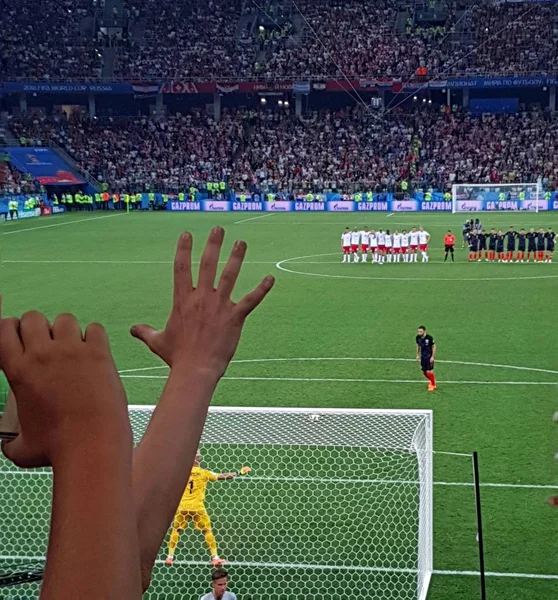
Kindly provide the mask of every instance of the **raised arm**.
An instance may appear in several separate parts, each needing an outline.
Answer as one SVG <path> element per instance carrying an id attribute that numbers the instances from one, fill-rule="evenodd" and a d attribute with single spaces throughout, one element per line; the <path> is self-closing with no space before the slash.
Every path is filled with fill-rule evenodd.
<path id="1" fill-rule="evenodd" d="M 235 352 L 246 317 L 258 306 L 273 286 L 274 279 L 269 275 L 237 304 L 230 299 L 243 262 L 247 248 L 245 242 L 236 242 L 215 290 L 214 285 L 224 233 L 223 228 L 217 227 L 211 231 L 201 262 L 197 287 L 193 287 L 191 268 L 192 237 L 186 232 L 179 239 L 174 266 L 174 286 L 172 310 L 164 331 L 156 331 L 148 325 L 137 325 L 131 328 L 132 335 L 142 341 L 171 368 L 165 388 L 141 442 L 134 452 L 133 466 L 134 490 L 141 560 L 143 588 L 147 589 L 156 556 L 187 483 L 213 393 Z"/>
<path id="2" fill-rule="evenodd" d="M 140 566 L 136 523 L 129 507 L 133 506 L 132 483 L 132 433 L 128 419 L 126 396 L 112 359 L 106 334 L 100 325 L 90 325 L 83 335 L 78 323 L 71 315 L 60 315 L 51 326 L 39 312 L 28 312 L 20 319 L 0 319 L 0 364 L 14 393 L 10 401 L 17 399 L 18 435 L 14 440 L 2 442 L 2 450 L 8 459 L 24 469 L 52 465 L 54 476 L 53 502 L 48 550 L 41 596 L 42 600 L 64 600 L 69 598 L 119 600 L 138 600 L 141 596 Z"/>

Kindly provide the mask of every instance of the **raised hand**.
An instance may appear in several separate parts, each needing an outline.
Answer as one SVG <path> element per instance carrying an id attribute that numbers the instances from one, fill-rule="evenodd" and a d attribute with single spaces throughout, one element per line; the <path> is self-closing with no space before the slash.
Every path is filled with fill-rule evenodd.
<path id="1" fill-rule="evenodd" d="M 274 284 L 274 277 L 268 276 L 237 304 L 230 299 L 245 256 L 247 246 L 245 242 L 236 242 L 216 288 L 215 280 L 224 233 L 222 227 L 216 227 L 211 232 L 201 260 L 197 287 L 193 287 L 191 264 L 192 238 L 189 233 L 182 234 L 178 243 L 174 264 L 174 279 L 173 306 L 165 329 L 157 331 L 148 325 L 134 325 L 131 329 L 131 334 L 142 341 L 171 367 L 182 366 L 211 374 L 218 379 L 223 375 L 236 350 L 246 317 L 260 304 Z"/>
<path id="2" fill-rule="evenodd" d="M 20 430 L 17 439 L 2 444 L 2 449 L 7 458 L 22 467 L 50 466 L 57 456 L 72 448 L 76 450 L 84 443 L 102 439 L 107 436 L 132 437 L 127 415 L 127 400 L 110 352 L 108 338 L 102 326 L 93 323 L 86 329 L 84 337 L 76 319 L 71 315 L 61 314 L 51 326 L 43 314 L 31 311 L 24 314 L 20 319 L 10 318 L 0 319 L 0 367 L 5 373 L 16 399 Z"/>
<path id="3" fill-rule="evenodd" d="M 221 227 L 212 230 L 201 261 L 197 287 L 193 286 L 191 268 L 192 238 L 187 232 L 180 237 L 175 257 L 173 303 L 171 313 L 164 329 L 158 332 L 148 325 L 134 325 L 131 330 L 132 335 L 141 340 L 171 367 L 170 374 L 143 438 L 134 451 L 134 487 L 141 561 L 143 590 L 147 589 L 157 554 L 187 483 L 214 390 L 235 352 L 246 317 L 258 306 L 272 287 L 275 279 L 267 277 L 237 304 L 230 299 L 246 252 L 246 243 L 236 242 L 216 288 L 215 280 L 224 233 Z"/>

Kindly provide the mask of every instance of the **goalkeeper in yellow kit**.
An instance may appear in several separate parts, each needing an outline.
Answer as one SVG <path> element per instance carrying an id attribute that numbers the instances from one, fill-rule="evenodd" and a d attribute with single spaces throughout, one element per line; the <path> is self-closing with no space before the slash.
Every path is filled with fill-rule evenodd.
<path id="1" fill-rule="evenodd" d="M 189 521 L 193 523 L 195 529 L 203 533 L 205 541 L 210 553 L 213 566 L 219 566 L 227 562 L 218 556 L 217 545 L 212 529 L 210 518 L 205 507 L 205 495 L 208 482 L 230 480 L 250 472 L 250 467 L 244 467 L 238 472 L 217 474 L 199 467 L 203 457 L 197 452 L 187 486 L 180 501 L 173 523 L 169 544 L 166 564 L 170 566 L 174 564 L 174 556 L 181 532 L 188 527 Z"/>

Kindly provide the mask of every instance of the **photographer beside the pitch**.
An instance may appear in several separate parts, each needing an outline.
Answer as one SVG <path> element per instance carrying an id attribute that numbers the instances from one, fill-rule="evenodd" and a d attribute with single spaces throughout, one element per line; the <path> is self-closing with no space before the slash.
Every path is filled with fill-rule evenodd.
<path id="1" fill-rule="evenodd" d="M 212 591 L 200 597 L 200 600 L 237 600 L 237 596 L 233 592 L 227 591 L 228 581 L 228 571 L 222 568 L 214 569 L 211 575 L 211 583 Z"/>

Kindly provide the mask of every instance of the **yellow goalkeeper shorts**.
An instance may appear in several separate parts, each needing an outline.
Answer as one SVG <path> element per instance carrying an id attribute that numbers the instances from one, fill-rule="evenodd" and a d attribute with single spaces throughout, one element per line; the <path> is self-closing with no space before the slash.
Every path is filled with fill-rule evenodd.
<path id="1" fill-rule="evenodd" d="M 209 515 L 205 509 L 192 511 L 192 510 L 185 511 L 179 509 L 176 514 L 173 524 L 174 529 L 182 530 L 187 528 L 189 523 L 192 522 L 196 530 L 203 531 L 211 530 L 211 523 Z"/>

